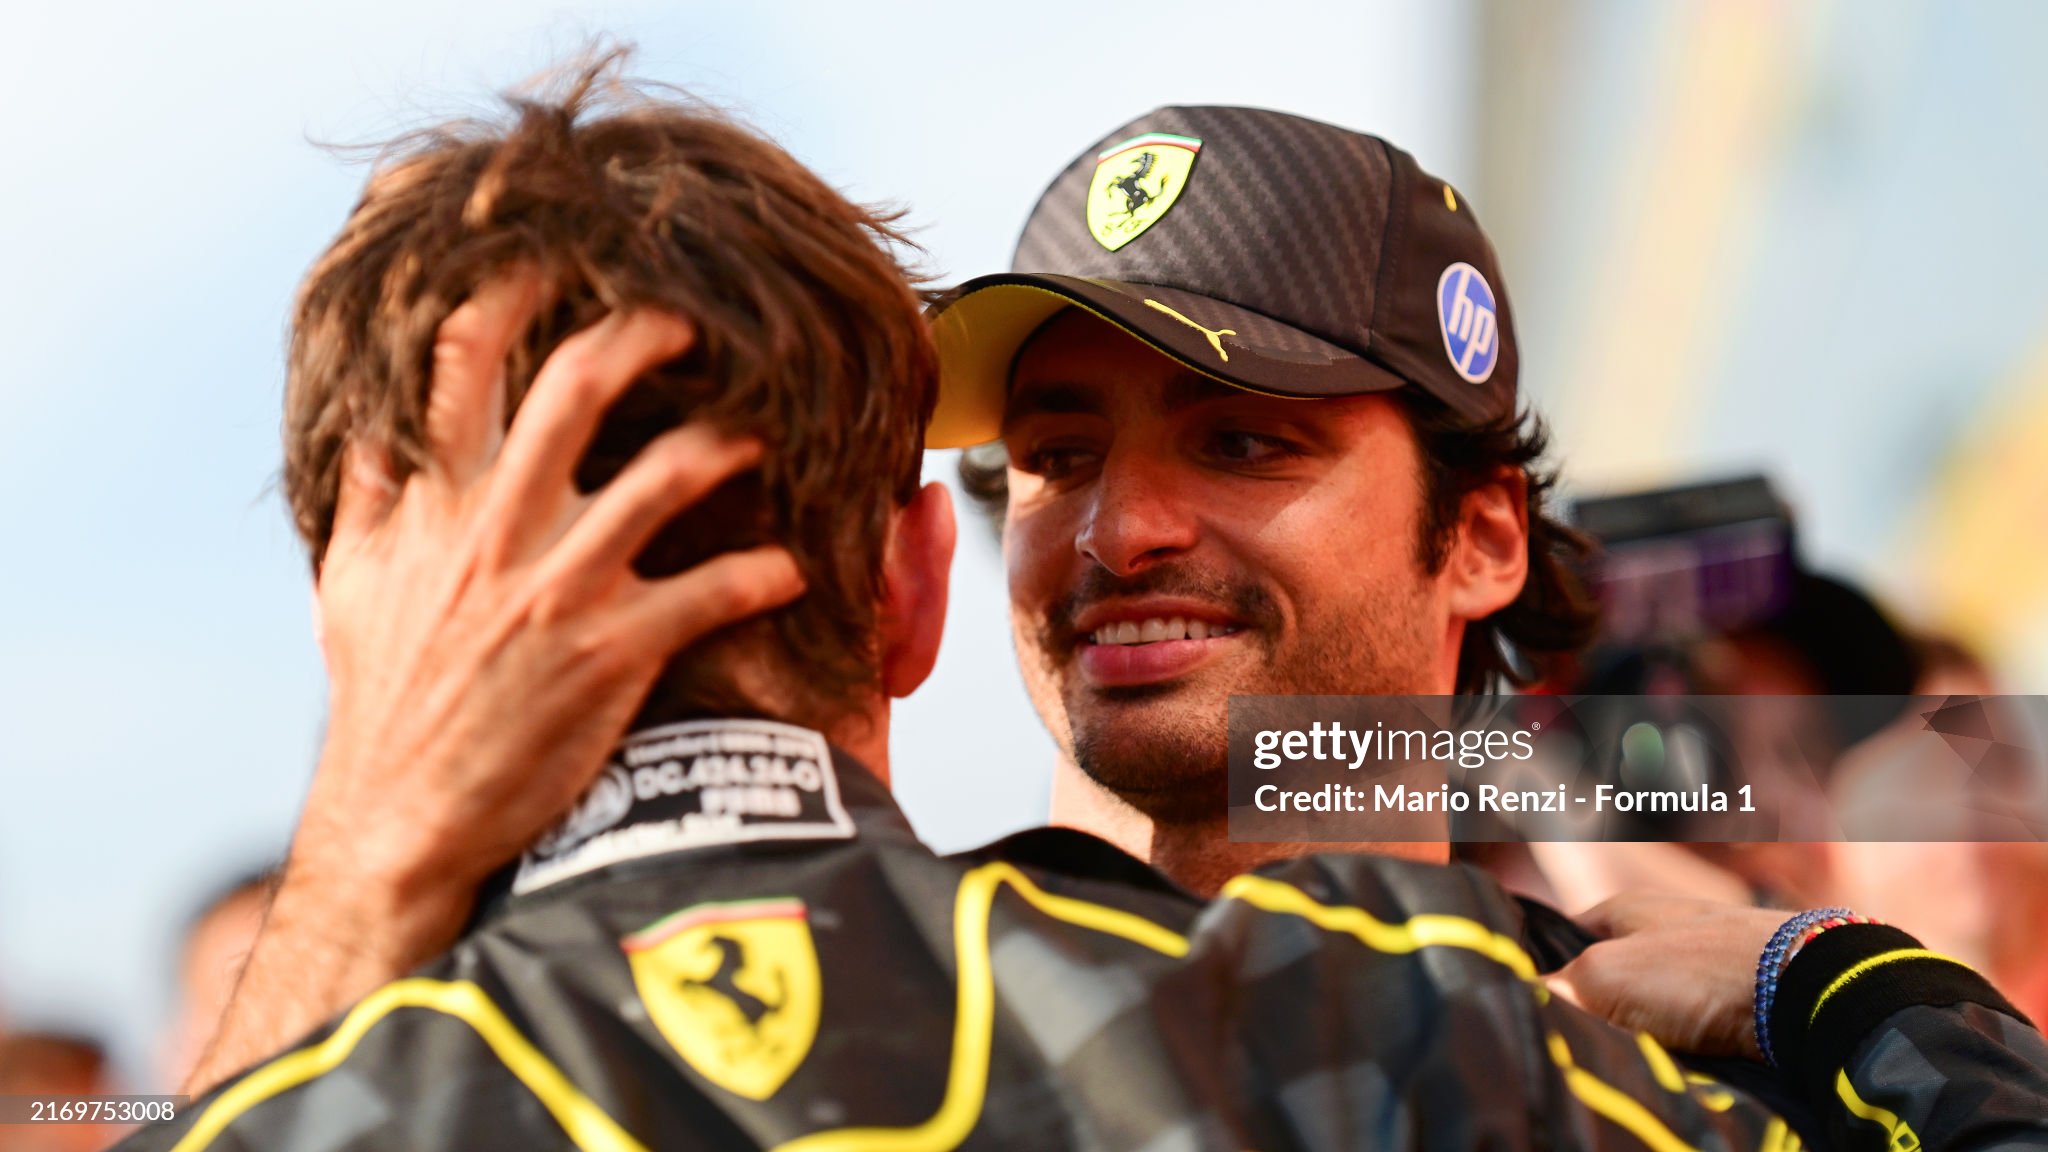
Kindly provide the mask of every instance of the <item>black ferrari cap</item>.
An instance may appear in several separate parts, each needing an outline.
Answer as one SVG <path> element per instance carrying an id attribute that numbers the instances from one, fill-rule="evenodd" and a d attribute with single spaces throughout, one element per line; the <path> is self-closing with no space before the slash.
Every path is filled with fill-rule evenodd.
<path id="1" fill-rule="evenodd" d="M 1508 414 L 1516 401 L 1517 358 L 1508 304 L 1492 247 L 1467 204 L 1450 185 L 1422 171 L 1410 155 L 1378 138 L 1283 113 L 1235 107 L 1166 107 L 1112 131 L 1070 164 L 1042 195 L 1024 230 L 1010 272 L 968 280 L 933 308 L 941 360 L 941 397 L 927 436 L 928 447 L 959 447 L 996 440 L 1013 358 L 1032 333 L 1066 306 L 1087 309 L 1196 371 L 1253 392 L 1317 398 L 1417 386 L 1474 422 Z"/>

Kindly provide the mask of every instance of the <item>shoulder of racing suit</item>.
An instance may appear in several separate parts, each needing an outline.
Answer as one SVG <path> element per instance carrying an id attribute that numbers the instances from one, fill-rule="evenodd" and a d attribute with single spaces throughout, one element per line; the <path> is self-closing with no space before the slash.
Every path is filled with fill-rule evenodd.
<path id="1" fill-rule="evenodd" d="M 373 994 L 304 1041 L 131 1140 L 130 1149 L 577 1148 L 1309 1148 L 1408 1146 L 1420 1149 L 1632 1147 L 1645 1142 L 1661 1152 L 1796 1145 L 1782 1123 L 1743 1094 L 1687 1075 L 1650 1040 L 1617 1031 L 1548 997 L 1520 937 L 1515 901 L 1476 872 L 1360 857 L 1290 860 L 1235 879 L 1216 902 L 1201 904 L 1099 840 L 1037 836 L 948 860 L 920 845 L 881 784 L 860 766 L 767 722 L 726 721 L 639 734 L 623 748 L 608 778 L 509 878 L 476 925 L 447 956 Z"/>

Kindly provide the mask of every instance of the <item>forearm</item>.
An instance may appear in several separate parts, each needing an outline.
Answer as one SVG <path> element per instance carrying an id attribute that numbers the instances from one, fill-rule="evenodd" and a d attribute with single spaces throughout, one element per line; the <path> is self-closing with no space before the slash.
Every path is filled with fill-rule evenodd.
<path id="1" fill-rule="evenodd" d="M 409 885 L 297 862 L 290 864 L 216 1032 L 180 1091 L 198 1097 L 248 1066 L 277 1053 L 369 993 L 438 955 L 454 941 L 468 915 L 473 897 L 468 887 Z"/>

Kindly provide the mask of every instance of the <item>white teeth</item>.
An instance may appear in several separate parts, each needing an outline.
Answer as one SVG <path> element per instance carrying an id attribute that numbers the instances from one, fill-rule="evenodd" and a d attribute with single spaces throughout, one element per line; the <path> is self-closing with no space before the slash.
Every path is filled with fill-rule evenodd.
<path id="1" fill-rule="evenodd" d="M 1103 625 L 1091 632 L 1091 638 L 1097 645 L 1132 645 L 1183 639 L 1201 640 L 1233 634 L 1239 629 L 1232 626 L 1179 617 L 1155 618 L 1138 621 L 1121 621 Z"/>

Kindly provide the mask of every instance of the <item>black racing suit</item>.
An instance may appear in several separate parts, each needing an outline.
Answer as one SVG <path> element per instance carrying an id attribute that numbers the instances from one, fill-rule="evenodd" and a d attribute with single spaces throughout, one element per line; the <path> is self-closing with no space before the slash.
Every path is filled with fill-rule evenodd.
<path id="1" fill-rule="evenodd" d="M 1365 857 L 1318 857 L 1261 868 L 1205 906 L 1105 843 L 1070 831 L 1017 837 L 960 858 L 939 858 L 918 842 L 875 777 L 802 728 L 739 719 L 674 725 L 634 735 L 577 810 L 526 857 L 451 953 L 370 996 L 304 1041 L 130 1140 L 127 1149 L 647 1148 L 938 1149 L 1638 1148 L 1793 1152 L 1797 1136 L 1747 1094 L 1685 1075 L 1653 1041 L 1614 1029 L 1546 995 L 1525 947 L 1520 906 L 1478 872 Z M 1975 1121 L 1940 1118 L 1918 1129 L 1932 1148 L 1974 1147 Z M 1985 1026 L 1980 1008 L 1937 1011 L 1938 1035 Z M 2048 1094 L 2023 1087 L 2007 1111 Z M 1887 1101 L 1881 1078 L 1857 1083 Z"/>

